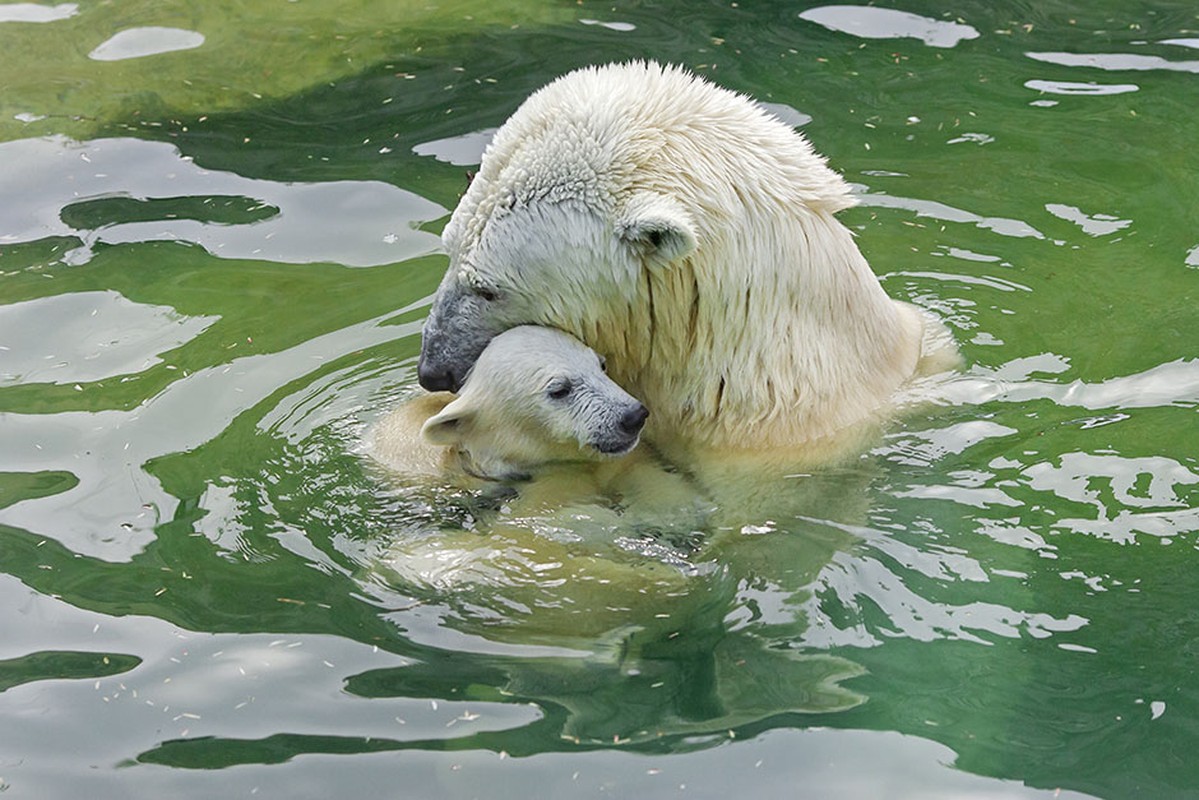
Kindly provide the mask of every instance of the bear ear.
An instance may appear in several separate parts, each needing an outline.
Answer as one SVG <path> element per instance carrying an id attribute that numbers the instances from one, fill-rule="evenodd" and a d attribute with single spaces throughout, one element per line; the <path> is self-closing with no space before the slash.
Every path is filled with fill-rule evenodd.
<path id="1" fill-rule="evenodd" d="M 464 440 L 468 426 L 475 416 L 473 411 L 459 400 L 455 400 L 425 422 L 421 429 L 421 435 L 427 441 L 435 445 L 444 446 L 452 446 L 460 443 Z"/>
<path id="2" fill-rule="evenodd" d="M 697 236 L 689 215 L 673 197 L 649 192 L 642 192 L 632 198 L 626 206 L 616 228 L 621 239 L 636 250 L 639 255 L 655 263 L 663 265 L 674 262 L 690 254 L 697 247 Z"/>

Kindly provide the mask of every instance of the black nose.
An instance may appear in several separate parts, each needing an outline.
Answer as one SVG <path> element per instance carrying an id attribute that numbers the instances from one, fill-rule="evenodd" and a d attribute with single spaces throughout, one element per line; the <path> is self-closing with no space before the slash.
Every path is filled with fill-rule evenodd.
<path id="1" fill-rule="evenodd" d="M 620 421 L 620 427 L 622 431 L 630 435 L 638 433 L 642 429 L 649 414 L 648 409 L 643 405 L 639 404 L 624 414 Z"/>
<path id="2" fill-rule="evenodd" d="M 441 391 L 458 392 L 460 384 L 451 369 L 439 369 L 422 360 L 418 366 L 418 379 L 421 387 L 432 392 Z"/>

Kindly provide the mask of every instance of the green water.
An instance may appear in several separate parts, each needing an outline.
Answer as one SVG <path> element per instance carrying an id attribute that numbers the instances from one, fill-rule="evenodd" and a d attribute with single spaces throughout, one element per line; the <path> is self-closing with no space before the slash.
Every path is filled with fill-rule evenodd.
<path id="1" fill-rule="evenodd" d="M 1199 9 L 1189 2 L 902 5 L 920 19 L 779 3 L 87 2 L 40 6 L 0 4 L 0 777 L 4 797 L 733 797 L 1199 797 L 1199 552 L 1199 185 L 1192 159 L 1199 102 Z M 477 532 L 485 501 L 398 489 L 364 456 L 363 432 L 414 384 L 420 322 L 445 265 L 436 238 L 487 136 L 533 89 L 580 64 L 635 57 L 675 61 L 783 109 L 861 192 L 862 205 L 844 215 L 891 295 L 931 308 L 952 328 L 968 364 L 940 406 L 899 423 L 855 466 L 793 480 L 805 513 L 679 537 L 620 530 L 502 540 Z M 101 47 L 120 31 L 152 26 L 192 32 L 132 34 Z M 185 49 L 131 57 L 163 41 Z"/>

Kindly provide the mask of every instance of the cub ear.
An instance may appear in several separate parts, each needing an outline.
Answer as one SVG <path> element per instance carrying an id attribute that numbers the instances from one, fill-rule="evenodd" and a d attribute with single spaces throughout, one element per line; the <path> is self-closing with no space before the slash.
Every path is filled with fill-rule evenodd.
<path id="1" fill-rule="evenodd" d="M 467 428 L 475 416 L 473 411 L 459 400 L 455 400 L 446 406 L 438 413 L 426 420 L 421 429 L 421 435 L 426 441 L 435 445 L 448 446 L 458 444 L 464 440 Z"/>
<path id="2" fill-rule="evenodd" d="M 616 226 L 617 233 L 621 239 L 636 250 L 639 255 L 662 265 L 674 262 L 690 254 L 697 247 L 697 235 L 689 215 L 677 200 L 669 196 L 650 192 L 640 192 L 628 202 Z"/>

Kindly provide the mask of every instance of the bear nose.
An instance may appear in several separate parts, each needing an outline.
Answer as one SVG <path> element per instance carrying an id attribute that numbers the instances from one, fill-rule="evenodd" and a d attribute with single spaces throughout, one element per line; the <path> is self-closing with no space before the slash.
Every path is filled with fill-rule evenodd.
<path id="1" fill-rule="evenodd" d="M 649 414 L 648 409 L 643 405 L 639 404 L 624 414 L 620 421 L 620 426 L 623 432 L 631 435 L 637 433 L 642 429 Z"/>
<path id="2" fill-rule="evenodd" d="M 456 392 L 460 389 L 460 385 L 452 370 L 447 368 L 439 369 L 431 365 L 426 360 L 422 359 L 418 366 L 418 380 L 422 388 L 432 392 L 443 391 Z"/>

